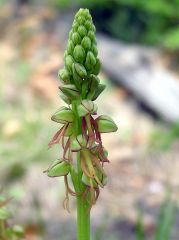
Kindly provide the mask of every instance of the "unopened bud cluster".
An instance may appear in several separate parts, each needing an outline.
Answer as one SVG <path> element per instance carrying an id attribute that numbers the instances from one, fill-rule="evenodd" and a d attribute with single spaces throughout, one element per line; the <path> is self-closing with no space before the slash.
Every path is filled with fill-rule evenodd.
<path id="1" fill-rule="evenodd" d="M 91 15 L 89 14 L 89 10 L 85 9 L 80 9 L 76 15 L 73 23 L 72 28 L 69 34 L 69 38 L 66 51 L 65 50 L 64 59 L 65 65 L 63 69 L 59 70 L 59 77 L 63 85 L 59 86 L 62 92 L 62 98 L 70 105 L 71 101 L 77 98 L 81 95 L 82 99 L 86 99 L 95 100 L 104 89 L 105 85 L 101 84 L 99 79 L 97 76 L 100 71 L 101 65 L 100 61 L 98 57 L 98 53 L 95 35 L 96 30 L 94 25 L 92 21 Z"/>
<path id="2" fill-rule="evenodd" d="M 99 187 L 104 187 L 107 182 L 107 177 L 104 171 L 103 166 L 105 162 L 110 162 L 107 158 L 108 154 L 102 143 L 101 133 L 113 132 L 117 130 L 117 127 L 113 120 L 108 116 L 104 115 L 96 117 L 98 108 L 94 102 L 101 93 L 105 89 L 105 85 L 100 83 L 100 80 L 98 76 L 101 65 L 99 60 L 95 35 L 95 27 L 93 24 L 91 16 L 87 9 L 80 9 L 76 15 L 69 36 L 67 47 L 64 56 L 64 68 L 59 71 L 58 75 L 61 82 L 59 87 L 61 92 L 61 97 L 68 105 L 68 107 L 62 107 L 55 112 L 52 117 L 52 120 L 62 125 L 49 143 L 49 147 L 59 143 L 61 141 L 63 152 L 63 154 L 60 159 L 55 161 L 46 171 L 49 177 L 57 177 L 64 176 L 66 191 L 66 197 L 64 205 L 68 209 L 68 194 L 75 195 L 82 194 L 89 202 L 91 207 L 95 203 L 99 195 Z M 75 152 L 80 158 L 80 174 L 76 167 L 77 163 L 74 157 Z M 71 177 L 74 190 L 70 188 L 68 181 L 69 176 Z M 82 188 L 79 188 L 79 175 L 80 177 Z M 83 188 L 83 192 L 79 191 Z"/>

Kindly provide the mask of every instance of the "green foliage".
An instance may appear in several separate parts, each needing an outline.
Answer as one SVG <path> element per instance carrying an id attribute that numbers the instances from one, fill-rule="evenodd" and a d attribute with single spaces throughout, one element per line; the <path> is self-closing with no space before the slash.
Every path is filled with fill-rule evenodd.
<path id="1" fill-rule="evenodd" d="M 21 240 L 24 236 L 24 229 L 19 225 L 10 226 L 8 225 L 8 221 L 11 216 L 11 214 L 9 210 L 6 205 L 10 201 L 3 196 L 1 192 L 0 193 L 0 239 L 7 240 Z"/>
<path id="2" fill-rule="evenodd" d="M 150 142 L 150 148 L 154 149 L 165 150 L 169 150 L 169 149 L 174 141 L 178 139 L 179 139 L 179 123 L 175 123 L 165 129 L 158 129 L 154 131 L 151 135 Z"/>
<path id="3" fill-rule="evenodd" d="M 13 70 L 11 63 L 9 63 L 2 65 L 2 75 L 0 83 L 0 93 L 1 99 L 0 116 L 1 114 L 0 123 L 0 157 L 1 161 L 0 180 L 1 184 L 6 179 L 6 183 L 10 181 L 16 180 L 24 175 L 29 166 L 33 162 L 38 164 L 41 161 L 45 162 L 50 156 L 54 156 L 53 152 L 46 151 L 50 133 L 47 131 L 49 122 L 48 117 L 51 110 L 51 105 L 43 97 L 43 101 L 33 94 L 33 89 L 29 87 L 29 83 L 26 79 L 31 77 L 30 64 L 29 62 L 23 63 L 18 60 Z M 7 86 L 13 89 L 12 94 L 8 90 L 8 95 L 6 90 Z M 14 78 L 13 83 L 12 81 L 11 74 Z"/>
<path id="4" fill-rule="evenodd" d="M 64 7 L 79 6 L 89 7 L 92 12 L 94 11 L 95 19 L 95 23 L 98 29 L 111 35 L 115 37 L 123 40 L 129 42 L 135 42 L 152 45 L 159 45 L 172 50 L 179 49 L 178 33 L 179 13 L 179 0 L 168 1 L 166 0 L 152 0 L 148 1 L 136 0 L 113 0 L 109 1 L 103 0 L 95 1 L 79 0 L 73 1 L 63 0 L 63 6 L 60 0 L 56 0 L 57 4 L 60 8 Z"/>
<path id="5" fill-rule="evenodd" d="M 144 240 L 145 238 L 145 231 L 144 226 L 142 213 L 139 211 L 138 220 L 136 226 L 136 240 Z"/>
<path id="6" fill-rule="evenodd" d="M 162 239 L 169 240 L 170 238 L 172 229 L 176 215 L 176 206 L 170 199 L 166 199 L 166 200 L 161 206 L 159 218 L 155 235 L 154 240 L 164 240 Z"/>
<path id="7" fill-rule="evenodd" d="M 170 198 L 171 197 L 167 197 L 163 204 L 161 205 L 159 217 L 157 223 L 156 230 L 153 237 L 154 240 L 170 240 L 171 238 L 171 234 L 174 223 L 176 216 L 177 208 L 175 204 Z M 137 231 L 136 230 L 137 236 L 136 240 L 145 240 L 144 232 L 145 232 L 143 224 L 141 220 L 141 217 L 139 217 Z"/>
<path id="8" fill-rule="evenodd" d="M 179 49 L 179 28 L 175 28 L 173 29 L 171 28 L 164 36 L 164 42 L 163 42 L 165 47 L 172 50 Z"/>

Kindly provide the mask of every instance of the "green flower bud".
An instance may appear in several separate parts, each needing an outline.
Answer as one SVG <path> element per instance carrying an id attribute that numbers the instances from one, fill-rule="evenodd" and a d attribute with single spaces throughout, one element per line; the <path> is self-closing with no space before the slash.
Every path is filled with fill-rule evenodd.
<path id="1" fill-rule="evenodd" d="M 90 38 L 92 42 L 95 40 L 95 35 L 93 31 L 91 29 L 88 33 L 88 37 Z"/>
<path id="2" fill-rule="evenodd" d="M 68 42 L 67 50 L 69 55 L 72 55 L 74 50 L 74 46 L 75 47 L 72 41 L 70 39 Z"/>
<path id="3" fill-rule="evenodd" d="M 75 19 L 72 26 L 73 31 L 77 31 L 79 26 L 79 25 Z"/>
<path id="4" fill-rule="evenodd" d="M 83 62 L 85 59 L 85 52 L 84 48 L 80 45 L 76 45 L 74 49 L 73 55 L 75 60 L 80 63 L 84 63 Z"/>
<path id="5" fill-rule="evenodd" d="M 64 85 L 59 87 L 59 88 L 61 91 L 63 93 L 71 100 L 77 99 L 79 96 L 79 92 L 75 86 L 76 85 L 70 84 L 66 85 Z"/>
<path id="6" fill-rule="evenodd" d="M 68 162 L 64 161 L 62 161 L 56 160 L 45 172 L 47 172 L 47 175 L 50 177 L 57 177 L 64 176 L 68 175 L 68 174 L 70 171 L 70 164 Z"/>
<path id="7" fill-rule="evenodd" d="M 86 17 L 86 20 L 88 20 L 92 22 L 92 18 L 90 14 L 89 13 Z"/>
<path id="8" fill-rule="evenodd" d="M 96 32 L 96 26 L 95 28 L 94 24 L 92 24 L 91 28 L 93 32 Z"/>
<path id="9" fill-rule="evenodd" d="M 92 22 L 88 20 L 85 22 L 85 26 L 88 31 L 91 30 L 92 23 L 90 23 Z"/>
<path id="10" fill-rule="evenodd" d="M 96 58 L 98 54 L 98 51 L 96 45 L 97 44 L 93 44 L 91 50 L 93 53 Z"/>
<path id="11" fill-rule="evenodd" d="M 96 75 L 98 75 L 100 71 L 101 67 L 101 63 L 99 59 L 97 57 L 96 62 L 96 64 L 92 70 L 92 73 Z"/>
<path id="12" fill-rule="evenodd" d="M 83 65 L 79 64 L 80 63 L 76 63 L 75 62 L 74 67 L 78 75 L 83 79 L 87 76 L 87 74 L 86 70 Z"/>
<path id="13" fill-rule="evenodd" d="M 82 100 L 81 104 L 77 107 L 77 110 L 80 117 L 86 116 L 88 114 L 96 114 L 97 110 L 97 105 L 92 102 L 93 101 L 87 100 Z"/>
<path id="14" fill-rule="evenodd" d="M 73 77 L 74 83 L 76 87 L 79 91 L 81 91 L 81 87 L 82 79 L 78 74 L 76 71 L 75 66 L 75 64 L 73 64 L 72 67 Z"/>
<path id="15" fill-rule="evenodd" d="M 92 69 L 95 65 L 96 63 L 96 59 L 94 55 L 90 50 L 87 54 L 86 61 L 85 62 L 85 66 L 87 70 L 88 70 Z"/>
<path id="16" fill-rule="evenodd" d="M 99 95 L 103 92 L 106 87 L 107 86 L 103 84 L 99 84 L 92 99 L 93 101 L 97 99 Z"/>
<path id="17" fill-rule="evenodd" d="M 69 51 L 65 50 L 64 55 L 64 59 L 68 56 L 68 52 Z"/>
<path id="18" fill-rule="evenodd" d="M 76 14 L 75 17 L 75 19 L 82 15 L 84 10 L 83 8 L 80 8 Z"/>
<path id="19" fill-rule="evenodd" d="M 99 116 L 96 120 L 98 127 L 99 132 L 102 133 L 113 132 L 117 131 L 118 128 L 114 121 L 109 116 L 105 115 L 100 115 L 102 116 Z"/>
<path id="20" fill-rule="evenodd" d="M 73 30 L 70 30 L 69 34 L 69 38 L 71 38 L 73 34 Z"/>
<path id="21" fill-rule="evenodd" d="M 68 71 L 64 68 L 60 70 L 59 69 L 58 76 L 62 81 L 64 84 L 69 84 L 70 82 L 70 75 Z"/>
<path id="22" fill-rule="evenodd" d="M 91 47 L 91 41 L 89 37 L 85 36 L 82 40 L 81 44 L 82 46 L 85 50 L 89 50 Z"/>
<path id="23" fill-rule="evenodd" d="M 72 38 L 74 44 L 76 45 L 81 43 L 81 39 L 80 35 L 76 32 L 73 33 L 71 38 Z"/>
<path id="24" fill-rule="evenodd" d="M 71 74 L 72 72 L 72 65 L 74 62 L 74 60 L 72 56 L 71 55 L 67 55 L 65 58 L 65 65 L 67 69 Z"/>
<path id="25" fill-rule="evenodd" d="M 51 118 L 53 121 L 64 124 L 67 123 L 73 122 L 74 118 L 74 116 L 73 111 L 69 108 L 66 107 L 62 107 L 56 111 Z"/>
<path id="26" fill-rule="evenodd" d="M 90 15 L 90 14 L 88 9 L 82 9 L 81 13 L 85 19 L 86 18 Z"/>
<path id="27" fill-rule="evenodd" d="M 87 35 L 87 31 L 85 27 L 81 25 L 78 27 L 78 32 L 82 38 L 83 37 L 86 35 Z"/>
<path id="28" fill-rule="evenodd" d="M 85 18 L 83 16 L 79 16 L 77 19 L 78 24 L 81 25 L 85 22 Z"/>

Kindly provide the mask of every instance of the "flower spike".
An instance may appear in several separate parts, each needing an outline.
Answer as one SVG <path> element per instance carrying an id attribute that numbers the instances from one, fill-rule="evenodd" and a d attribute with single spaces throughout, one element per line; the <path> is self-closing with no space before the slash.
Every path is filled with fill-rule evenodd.
<path id="1" fill-rule="evenodd" d="M 105 89 L 105 85 L 100 82 L 99 74 L 101 67 L 101 63 L 98 57 L 97 43 L 95 35 L 95 27 L 88 9 L 80 9 L 75 16 L 71 31 L 69 33 L 69 37 L 66 50 L 64 56 L 64 67 L 58 71 L 58 75 L 60 82 L 59 88 L 61 92 L 61 97 L 68 106 L 62 107 L 54 113 L 51 119 L 56 122 L 62 125 L 49 143 L 49 147 L 59 143 L 62 147 L 61 159 L 54 162 L 46 171 L 49 177 L 62 177 L 63 175 L 66 189 L 66 197 L 64 203 L 64 207 L 69 211 L 69 195 L 79 197 L 88 203 L 88 212 L 95 203 L 99 196 L 100 191 L 107 183 L 107 176 L 103 168 L 105 162 L 109 162 L 107 156 L 107 152 L 104 147 L 102 142 L 101 133 L 117 132 L 117 126 L 111 118 L 105 115 L 96 117 L 97 113 L 97 106 L 94 102 Z M 72 181 L 67 181 L 70 177 Z"/>

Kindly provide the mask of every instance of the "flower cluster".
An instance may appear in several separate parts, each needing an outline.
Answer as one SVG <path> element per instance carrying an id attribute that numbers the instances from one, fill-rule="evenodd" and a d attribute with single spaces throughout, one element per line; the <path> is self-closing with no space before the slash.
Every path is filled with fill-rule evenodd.
<path id="1" fill-rule="evenodd" d="M 59 71 L 61 97 L 68 105 L 68 107 L 62 107 L 52 116 L 52 120 L 63 125 L 60 128 L 49 143 L 49 148 L 61 141 L 63 152 L 61 159 L 54 162 L 46 171 L 49 177 L 57 177 L 64 176 L 66 191 L 66 198 L 64 202 L 64 207 L 68 209 L 68 194 L 74 195 L 82 194 L 84 198 L 88 200 L 90 207 L 94 205 L 99 195 L 99 188 L 105 186 L 107 182 L 107 177 L 103 167 L 104 163 L 109 161 L 107 158 L 108 153 L 103 146 L 101 137 L 101 133 L 113 132 L 117 130 L 117 126 L 109 116 L 103 115 L 96 117 L 97 113 L 97 106 L 94 102 L 105 88 L 105 85 L 100 83 L 98 76 L 100 70 L 101 64 L 98 58 L 98 54 L 95 35 L 95 27 L 93 24 L 91 16 L 87 9 L 80 9 L 76 15 L 70 32 L 66 51 L 65 52 L 64 57 L 65 67 Z M 74 190 L 69 187 L 68 176 L 71 176 Z M 78 187 L 81 183 L 82 188 Z M 78 161 L 76 160 L 78 155 Z"/>

